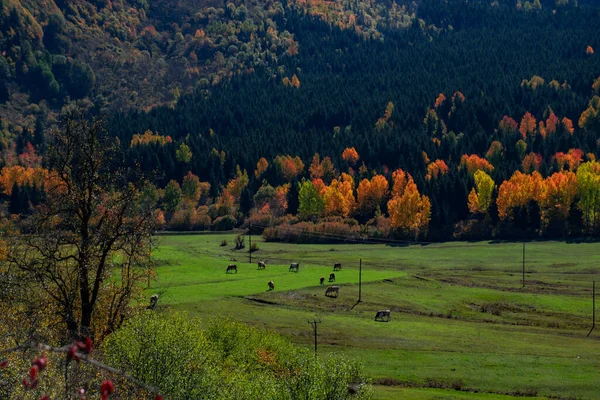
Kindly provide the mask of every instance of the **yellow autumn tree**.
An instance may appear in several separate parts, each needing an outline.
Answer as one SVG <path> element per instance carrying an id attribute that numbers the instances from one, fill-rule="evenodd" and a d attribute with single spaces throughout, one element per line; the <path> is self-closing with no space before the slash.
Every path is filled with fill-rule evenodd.
<path id="1" fill-rule="evenodd" d="M 471 191 L 468 197 L 468 206 L 471 213 L 485 213 L 487 212 L 492 201 L 492 196 L 495 186 L 495 184 L 492 178 L 482 170 L 479 170 L 474 173 L 475 186 Z"/>

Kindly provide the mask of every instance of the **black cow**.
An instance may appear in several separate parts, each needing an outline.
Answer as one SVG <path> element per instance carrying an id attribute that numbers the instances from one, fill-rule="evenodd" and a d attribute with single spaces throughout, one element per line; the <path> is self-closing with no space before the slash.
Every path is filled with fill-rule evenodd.
<path id="1" fill-rule="evenodd" d="M 237 275 L 237 265 L 233 264 L 231 264 L 227 267 L 226 272 L 227 273 L 234 273 L 234 271 Z"/>

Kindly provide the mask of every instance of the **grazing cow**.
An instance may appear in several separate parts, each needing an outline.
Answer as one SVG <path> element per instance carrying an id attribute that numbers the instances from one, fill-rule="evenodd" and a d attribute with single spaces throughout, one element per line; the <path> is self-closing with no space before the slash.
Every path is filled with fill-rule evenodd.
<path id="1" fill-rule="evenodd" d="M 298 272 L 299 270 L 299 263 L 291 263 L 291 264 L 289 268 L 289 272 Z"/>
<path id="2" fill-rule="evenodd" d="M 329 286 L 326 291 L 325 294 L 325 296 L 329 297 L 333 297 L 337 298 L 339 294 L 339 287 L 337 286 Z"/>
<path id="3" fill-rule="evenodd" d="M 274 290 L 274 285 L 273 281 L 270 281 L 268 282 L 269 290 Z"/>
<path id="4" fill-rule="evenodd" d="M 157 303 L 159 296 L 158 294 L 153 294 L 150 299 L 150 303 L 148 307 L 146 308 L 150 309 L 154 309 Z"/>
<path id="5" fill-rule="evenodd" d="M 376 314 L 374 320 L 375 318 L 375 321 L 385 322 L 389 322 L 391 319 L 391 314 L 390 310 L 378 310 Z"/>
<path id="6" fill-rule="evenodd" d="M 237 265 L 233 264 L 231 264 L 227 267 L 226 272 L 227 274 L 235 272 L 237 275 Z"/>
<path id="7" fill-rule="evenodd" d="M 329 280 L 327 281 L 331 282 L 335 282 L 336 278 L 334 273 L 331 273 L 329 277 Z"/>
<path id="8" fill-rule="evenodd" d="M 259 261 L 258 264 L 258 269 L 260 270 L 264 270 L 266 267 L 266 265 L 264 261 Z"/>
<path id="9" fill-rule="evenodd" d="M 334 266 L 333 270 L 335 271 L 339 271 L 342 270 L 342 264 L 340 263 L 335 263 Z"/>
<path id="10" fill-rule="evenodd" d="M 323 286 L 325 278 L 323 275 L 320 279 L 320 285 Z"/>

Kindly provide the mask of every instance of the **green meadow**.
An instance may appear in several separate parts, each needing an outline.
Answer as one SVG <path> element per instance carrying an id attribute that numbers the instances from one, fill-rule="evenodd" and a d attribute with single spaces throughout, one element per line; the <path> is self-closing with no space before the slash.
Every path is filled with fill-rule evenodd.
<path id="1" fill-rule="evenodd" d="M 525 288 L 522 283 L 523 244 L 511 242 L 456 242 L 424 245 L 382 244 L 325 244 L 321 245 L 265 243 L 256 236 L 251 237 L 260 247 L 249 264 L 248 237 L 245 250 L 234 250 L 235 233 L 225 234 L 202 234 L 160 235 L 154 257 L 157 267 L 157 277 L 146 294 L 162 293 L 158 309 L 182 311 L 205 319 L 217 316 L 228 317 L 281 333 L 300 345 L 312 349 L 315 337 L 307 319 L 318 318 L 318 353 L 337 352 L 361 360 L 374 385 L 377 399 L 506 399 L 524 395 L 530 398 L 600 399 L 600 328 L 587 337 L 592 321 L 592 283 L 600 270 L 600 243 L 530 242 L 525 244 Z M 335 262 L 342 262 L 343 270 L 335 272 L 339 298 L 329 298 L 324 295 Z M 380 309 L 391 309 L 392 321 L 375 323 L 373 316 Z M 238 273 L 226 274 L 226 268 L 231 262 L 237 265 Z M 288 272 L 290 262 L 300 262 L 299 272 Z M 359 303 L 359 266 L 362 258 L 362 289 Z M 257 260 L 266 260 L 266 270 L 257 269 Z M 267 281 L 274 281 L 275 290 L 268 291 Z M 324 286 L 319 285 L 320 276 L 326 277 Z"/>

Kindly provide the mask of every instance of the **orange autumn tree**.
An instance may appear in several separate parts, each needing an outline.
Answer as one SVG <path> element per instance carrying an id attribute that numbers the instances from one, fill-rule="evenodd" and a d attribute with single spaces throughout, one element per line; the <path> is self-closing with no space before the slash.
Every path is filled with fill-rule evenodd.
<path id="1" fill-rule="evenodd" d="M 357 189 L 357 214 L 359 214 L 366 218 L 372 217 L 378 208 L 380 208 L 383 203 L 387 198 L 389 190 L 389 184 L 386 178 L 381 175 L 376 175 L 370 180 L 366 179 L 366 178 L 361 181 Z"/>
<path id="2" fill-rule="evenodd" d="M 355 165 L 358 162 L 359 158 L 358 152 L 356 151 L 354 147 L 350 148 L 346 148 L 343 152 L 342 155 L 342 159 L 351 167 Z"/>
<path id="3" fill-rule="evenodd" d="M 264 172 L 266 172 L 267 169 L 269 165 L 267 160 L 263 157 L 257 162 L 255 173 L 254 173 L 256 178 L 260 178 Z"/>
<path id="4" fill-rule="evenodd" d="M 537 201 L 543 184 L 543 179 L 540 173 L 535 171 L 530 175 L 515 170 L 515 172 L 508 181 L 504 181 L 500 186 L 498 190 L 497 204 L 498 208 L 498 214 L 501 220 L 505 220 L 514 216 L 514 210 L 520 207 L 525 207 L 531 201 Z"/>
<path id="5" fill-rule="evenodd" d="M 466 154 L 461 157 L 461 161 L 459 165 L 459 170 L 466 169 L 471 176 L 478 170 L 482 170 L 489 173 L 493 171 L 494 169 L 493 165 L 485 159 L 480 157 L 477 154 L 467 155 Z"/>
<path id="6" fill-rule="evenodd" d="M 600 76 L 596 79 L 595 79 L 592 85 L 592 89 L 595 94 L 600 95 Z"/>
<path id="7" fill-rule="evenodd" d="M 431 163 L 427 167 L 427 171 L 426 180 L 429 181 L 432 179 L 438 179 L 439 176 L 447 174 L 449 172 L 449 168 L 446 163 L 442 160 L 438 159 Z"/>
<path id="8" fill-rule="evenodd" d="M 39 188 L 43 187 L 48 175 L 48 171 L 46 169 L 38 167 L 34 168 L 28 167 L 24 167 L 19 165 L 15 165 L 10 167 L 4 166 L 0 172 L 0 190 L 6 195 L 10 196 L 14 185 L 21 187 L 26 186 L 30 186 Z"/>
<path id="9" fill-rule="evenodd" d="M 304 169 L 304 164 L 298 156 L 294 157 L 287 155 L 279 155 L 274 159 L 274 163 L 276 167 L 278 172 L 285 180 L 290 181 L 292 180 L 302 173 Z"/>
<path id="10" fill-rule="evenodd" d="M 335 168 L 331 159 L 327 155 L 321 162 L 319 153 L 315 153 L 312 160 L 309 170 L 311 179 L 322 179 L 327 182 L 331 181 L 336 175 Z"/>
<path id="11" fill-rule="evenodd" d="M 569 171 L 561 171 L 555 173 L 544 180 L 541 190 L 538 197 L 538 202 L 540 206 L 542 223 L 543 230 L 545 229 L 554 221 L 562 222 L 566 221 L 569 216 L 570 210 L 577 194 L 578 187 L 576 174 Z"/>
<path id="12" fill-rule="evenodd" d="M 239 203 L 241 194 L 244 189 L 248 184 L 249 180 L 248 175 L 246 170 L 242 171 L 238 164 L 236 167 L 236 176 L 229 182 L 224 190 L 227 193 L 233 197 L 235 203 Z"/>
<path id="13" fill-rule="evenodd" d="M 397 229 L 407 235 L 417 238 L 420 234 L 425 232 L 429 223 L 431 210 L 431 204 L 428 197 L 420 194 L 416 185 L 411 175 L 406 173 L 403 170 L 399 169 L 392 173 L 393 185 L 392 196 L 387 205 L 392 227 Z"/>
<path id="14" fill-rule="evenodd" d="M 549 116 L 547 120 L 546 119 L 545 130 L 547 135 L 551 135 L 555 134 L 560 123 L 560 122 L 557 116 L 556 116 L 553 111 Z"/>
<path id="15" fill-rule="evenodd" d="M 573 136 L 574 133 L 574 128 L 572 120 L 566 117 L 563 117 L 562 121 L 562 125 L 566 132 Z"/>
<path id="16" fill-rule="evenodd" d="M 574 172 L 579 166 L 583 161 L 583 157 L 584 153 L 581 149 L 570 149 L 567 153 L 559 152 L 555 154 L 554 158 L 558 166 L 559 170 L 567 169 L 570 171 Z"/>
<path id="17" fill-rule="evenodd" d="M 536 129 L 536 120 L 534 116 L 530 113 L 526 112 L 521 121 L 520 125 L 519 130 L 522 136 L 523 140 L 526 140 L 528 136 L 535 137 Z"/>
<path id="18" fill-rule="evenodd" d="M 435 101 L 434 108 L 438 108 L 443 104 L 446 99 L 445 95 L 442 93 L 440 93 L 436 99 Z"/>

